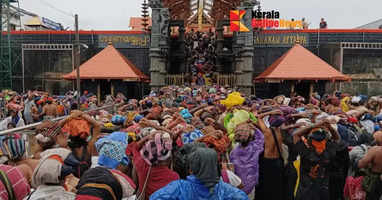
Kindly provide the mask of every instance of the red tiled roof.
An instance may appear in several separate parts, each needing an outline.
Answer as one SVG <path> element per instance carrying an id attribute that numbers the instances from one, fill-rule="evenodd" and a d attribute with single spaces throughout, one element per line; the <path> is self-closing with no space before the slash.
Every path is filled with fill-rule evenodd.
<path id="1" fill-rule="evenodd" d="M 278 59 L 254 80 L 258 81 L 283 80 L 315 80 L 344 81 L 349 81 L 352 79 L 350 77 L 345 75 L 338 71 L 323 60 L 315 55 L 311 52 L 299 44 L 294 45 L 294 46 Z"/>
<path id="2" fill-rule="evenodd" d="M 84 63 L 80 67 L 80 79 L 121 79 L 125 81 L 148 81 L 149 77 L 144 74 L 130 61 L 111 45 L 108 45 L 107 47 L 90 59 Z M 64 79 L 76 79 L 76 75 L 77 71 L 75 70 L 70 73 L 63 76 Z"/>
<path id="3" fill-rule="evenodd" d="M 143 24 L 143 18 L 141 17 L 130 17 L 129 27 L 130 27 L 132 31 L 142 31 L 144 27 L 142 24 Z M 147 21 L 148 25 L 148 26 L 152 26 L 152 21 L 150 17 L 148 17 L 149 20 Z"/>

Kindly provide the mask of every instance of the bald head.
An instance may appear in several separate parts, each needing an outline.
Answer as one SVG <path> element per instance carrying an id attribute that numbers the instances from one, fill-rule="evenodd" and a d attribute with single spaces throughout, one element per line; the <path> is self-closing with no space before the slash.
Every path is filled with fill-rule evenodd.
<path id="1" fill-rule="evenodd" d="M 375 132 L 373 136 L 375 140 L 379 146 L 382 146 L 382 131 L 378 131 L 376 132 Z"/>

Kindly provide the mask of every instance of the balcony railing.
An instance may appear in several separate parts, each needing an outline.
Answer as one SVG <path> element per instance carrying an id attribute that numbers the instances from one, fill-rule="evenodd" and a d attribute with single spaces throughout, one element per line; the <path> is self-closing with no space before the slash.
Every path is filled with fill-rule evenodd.
<path id="1" fill-rule="evenodd" d="M 212 79 L 216 80 L 216 83 L 213 84 L 219 84 L 217 85 L 224 86 L 235 87 L 237 83 L 237 76 L 234 74 L 218 74 Z M 167 75 L 165 79 L 166 86 L 167 85 L 174 85 L 181 86 L 185 84 L 185 74 L 173 74 L 171 75 Z"/>
<path id="2" fill-rule="evenodd" d="M 237 76 L 234 74 L 218 74 L 217 77 L 217 84 L 221 86 L 224 86 L 235 87 L 237 83 Z"/>
<path id="3" fill-rule="evenodd" d="M 176 85 L 180 86 L 184 85 L 185 81 L 184 79 L 184 75 L 183 73 L 181 74 L 176 74 L 168 75 L 167 74 L 166 79 L 165 81 L 166 85 Z"/>

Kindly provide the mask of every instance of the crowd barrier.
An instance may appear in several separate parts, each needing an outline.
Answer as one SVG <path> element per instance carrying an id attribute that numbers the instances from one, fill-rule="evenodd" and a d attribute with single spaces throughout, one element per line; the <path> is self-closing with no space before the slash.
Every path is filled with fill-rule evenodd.
<path id="1" fill-rule="evenodd" d="M 37 126 L 41 124 L 41 122 L 37 122 L 37 123 L 30 124 L 22 127 L 19 127 L 2 131 L 0 131 L 0 136 L 17 133 L 22 135 L 22 136 L 26 141 L 26 156 L 29 157 L 33 154 L 33 150 L 31 149 L 32 145 L 31 143 L 35 142 L 34 135 L 35 131 L 33 129 L 37 127 Z M 116 112 L 118 107 L 122 105 L 123 104 L 112 104 L 108 105 L 85 111 L 83 112 L 87 113 L 102 110 L 112 110 L 114 114 Z M 63 116 L 53 119 L 51 120 L 53 121 L 59 121 L 69 116 Z M 30 142 L 32 138 L 33 142 Z"/>

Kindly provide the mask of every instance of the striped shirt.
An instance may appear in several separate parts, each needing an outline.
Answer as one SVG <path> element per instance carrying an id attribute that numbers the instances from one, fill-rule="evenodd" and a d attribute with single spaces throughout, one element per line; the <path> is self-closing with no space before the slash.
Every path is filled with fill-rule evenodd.
<path id="1" fill-rule="evenodd" d="M 22 200 L 25 196 L 29 194 L 30 190 L 30 186 L 20 170 L 17 168 L 12 166 L 4 165 L 0 165 L 0 170 L 4 171 L 8 177 L 12 185 L 13 190 L 16 197 L 16 200 Z M 8 194 L 6 188 L 0 180 L 0 199 L 3 200 L 8 200 Z"/>

